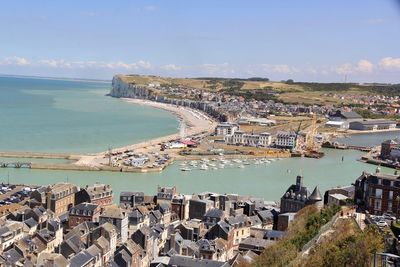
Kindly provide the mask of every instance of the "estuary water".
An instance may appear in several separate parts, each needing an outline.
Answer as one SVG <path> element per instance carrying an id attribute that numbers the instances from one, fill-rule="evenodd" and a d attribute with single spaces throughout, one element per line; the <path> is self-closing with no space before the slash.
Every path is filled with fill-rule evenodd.
<path id="1" fill-rule="evenodd" d="M 129 104 L 117 99 L 104 96 L 110 91 L 111 83 L 107 82 L 81 81 L 6 77 L 0 77 L 0 151 L 67 152 L 98 152 L 107 150 L 108 146 L 119 147 L 178 132 L 178 120 L 170 113 L 149 107 Z"/>
<path id="2" fill-rule="evenodd" d="M 177 132 L 178 121 L 170 113 L 148 107 L 130 104 L 105 96 L 110 87 L 110 83 L 40 80 L 36 79 L 0 78 L 0 150 L 79 152 L 103 151 L 108 145 L 119 146 Z M 83 171 L 65 171 L 0 168 L 0 182 L 20 183 L 45 185 L 63 181 L 67 181 L 83 186 L 97 182 L 109 184 L 114 188 L 114 202 L 117 202 L 120 191 L 142 191 L 148 194 L 154 194 L 158 185 L 165 186 L 177 185 L 178 192 L 189 194 L 210 191 L 222 193 L 235 193 L 260 197 L 270 200 L 278 200 L 286 189 L 295 181 L 296 174 L 304 175 L 305 184 L 311 188 L 318 185 L 322 192 L 332 187 L 351 184 L 364 170 L 371 172 L 377 167 L 357 161 L 363 153 L 356 151 L 326 149 L 323 159 L 292 158 L 275 161 L 269 164 L 251 165 L 241 169 L 235 167 L 216 170 L 181 172 L 178 164 L 173 164 L 161 173 L 130 173 Z M 354 135 L 346 139 L 346 143 L 361 145 L 377 145 L 384 140 L 398 136 L 398 132 L 367 135 Z M 382 172 L 393 173 L 392 169 L 382 168 Z"/>

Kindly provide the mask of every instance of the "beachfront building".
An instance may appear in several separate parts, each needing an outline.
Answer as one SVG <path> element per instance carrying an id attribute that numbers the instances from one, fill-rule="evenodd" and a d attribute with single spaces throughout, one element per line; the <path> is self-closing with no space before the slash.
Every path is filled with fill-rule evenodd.
<path id="1" fill-rule="evenodd" d="M 397 199 L 400 195 L 400 175 L 396 174 L 394 175 L 381 173 L 378 167 L 375 173 L 371 173 L 363 172 L 361 176 L 355 181 L 355 195 L 354 199 L 359 208 L 367 210 L 370 214 L 381 215 L 384 213 L 391 213 L 399 215 L 400 210 L 400 206 Z"/>
<path id="2" fill-rule="evenodd" d="M 239 125 L 234 123 L 225 122 L 221 122 L 223 123 L 218 124 L 215 129 L 215 135 L 218 136 L 232 136 L 235 132 L 235 131 L 239 130 Z"/>
<path id="3" fill-rule="evenodd" d="M 275 141 L 275 143 L 278 148 L 294 149 L 296 146 L 297 134 L 294 132 L 285 132 L 281 131 L 277 133 L 276 143 Z"/>
<path id="4" fill-rule="evenodd" d="M 396 122 L 391 120 L 377 119 L 379 120 L 367 120 L 353 121 L 349 123 L 349 129 L 354 130 L 367 131 L 384 130 L 395 129 L 396 127 Z"/>
<path id="5" fill-rule="evenodd" d="M 237 131 L 231 136 L 226 136 L 224 141 L 228 144 L 238 145 L 255 146 L 261 146 L 266 147 L 270 145 L 272 141 L 272 138 L 270 133 L 265 132 L 258 134 L 250 133 L 246 133 L 242 131 Z"/>

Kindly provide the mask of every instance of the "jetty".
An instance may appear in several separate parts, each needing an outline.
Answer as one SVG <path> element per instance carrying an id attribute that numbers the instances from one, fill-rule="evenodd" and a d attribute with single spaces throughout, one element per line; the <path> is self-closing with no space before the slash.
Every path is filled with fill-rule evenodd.
<path id="1" fill-rule="evenodd" d="M 345 150 L 349 149 L 352 150 L 356 150 L 364 152 L 370 152 L 373 148 L 374 147 L 366 146 L 360 146 L 352 145 L 340 144 L 336 142 L 331 142 L 327 141 L 322 144 L 323 149 L 324 148 L 341 149 Z"/>
<path id="2" fill-rule="evenodd" d="M 30 162 L 0 162 L 0 167 L 3 168 L 32 168 L 32 163 Z"/>

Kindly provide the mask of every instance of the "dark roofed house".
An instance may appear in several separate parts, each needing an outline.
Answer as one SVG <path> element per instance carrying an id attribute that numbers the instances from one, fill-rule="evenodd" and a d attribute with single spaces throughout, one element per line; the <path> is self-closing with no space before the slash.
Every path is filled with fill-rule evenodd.
<path id="1" fill-rule="evenodd" d="M 316 204 L 320 207 L 323 203 L 323 199 L 317 186 L 311 194 L 307 187 L 303 186 L 303 176 L 296 176 L 296 184 L 294 184 L 289 187 L 281 198 L 281 203 L 280 212 L 283 213 L 292 212 L 296 212 L 300 210 L 304 207 L 308 205 Z"/>
<path id="2" fill-rule="evenodd" d="M 335 113 L 330 115 L 329 119 L 333 121 L 341 121 L 345 120 L 346 121 L 361 120 L 363 119 L 361 115 L 353 111 L 348 112 L 340 111 L 342 110 L 337 110 Z"/>
<path id="3" fill-rule="evenodd" d="M 124 191 L 120 193 L 120 205 L 127 207 L 134 207 L 137 205 L 139 205 L 144 203 L 144 193 L 142 192 L 130 192 Z"/>
<path id="4" fill-rule="evenodd" d="M 76 193 L 76 204 L 80 204 L 81 203 L 86 202 L 99 205 L 99 206 L 103 206 L 112 204 L 113 200 L 113 191 L 110 185 L 109 185 L 97 183 L 92 186 L 87 186 Z"/>
<path id="5" fill-rule="evenodd" d="M 215 208 L 211 208 L 213 209 L 208 210 L 203 216 L 202 222 L 203 221 L 207 228 L 211 227 L 220 221 L 224 219 L 225 215 L 223 211 L 219 209 Z"/>
<path id="6" fill-rule="evenodd" d="M 69 228 L 71 228 L 75 227 L 81 223 L 85 221 L 99 222 L 99 218 L 101 209 L 99 205 L 90 203 L 81 203 L 77 205 L 70 209 L 69 214 Z"/>

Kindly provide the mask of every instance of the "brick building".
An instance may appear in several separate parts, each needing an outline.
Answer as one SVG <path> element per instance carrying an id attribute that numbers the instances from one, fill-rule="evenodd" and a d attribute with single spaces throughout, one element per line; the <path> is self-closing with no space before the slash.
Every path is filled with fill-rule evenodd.
<path id="1" fill-rule="evenodd" d="M 381 173 L 378 167 L 375 173 L 371 173 L 363 172 L 361 176 L 355 181 L 355 195 L 354 199 L 359 208 L 366 210 L 371 214 L 378 215 L 385 213 L 390 213 L 398 215 L 400 214 L 400 207 L 398 199 L 400 200 L 400 175 L 396 174 L 393 175 Z"/>

